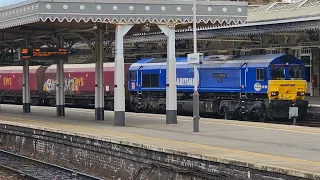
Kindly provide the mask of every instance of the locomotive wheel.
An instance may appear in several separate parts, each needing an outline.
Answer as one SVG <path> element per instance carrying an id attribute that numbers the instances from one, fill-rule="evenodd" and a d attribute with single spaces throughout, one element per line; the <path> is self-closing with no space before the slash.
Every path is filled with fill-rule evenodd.
<path id="1" fill-rule="evenodd" d="M 137 107 L 139 106 L 137 104 L 135 107 L 135 112 L 138 113 L 142 112 L 141 108 Z"/>
<path id="2" fill-rule="evenodd" d="M 218 111 L 219 114 L 223 116 L 225 116 L 225 115 L 228 111 L 228 107 L 224 106 L 223 105 L 220 109 L 220 111 Z"/>
<path id="3" fill-rule="evenodd" d="M 251 114 L 249 113 L 243 113 L 242 116 L 243 120 L 247 121 L 251 119 Z"/>
<path id="4" fill-rule="evenodd" d="M 258 120 L 262 122 L 266 121 L 267 117 L 267 112 L 265 107 L 264 106 L 261 110 L 261 111 L 258 117 L 260 119 Z"/>
<path id="5" fill-rule="evenodd" d="M 226 112 L 225 117 L 225 119 L 230 120 L 232 120 L 234 117 L 234 113 L 230 112 Z"/>

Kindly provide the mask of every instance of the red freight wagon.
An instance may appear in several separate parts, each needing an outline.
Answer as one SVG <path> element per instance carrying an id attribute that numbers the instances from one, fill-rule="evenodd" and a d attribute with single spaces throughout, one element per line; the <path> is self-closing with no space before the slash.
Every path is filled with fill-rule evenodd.
<path id="1" fill-rule="evenodd" d="M 79 105 L 83 105 L 94 104 L 95 86 L 95 62 L 90 64 L 65 64 L 64 66 L 65 88 L 66 104 Z M 105 107 L 113 108 L 114 80 L 114 73 L 115 63 L 104 63 L 104 79 L 105 103 Z M 44 77 L 43 89 L 46 94 L 48 98 L 47 100 L 50 105 L 55 105 L 55 100 L 54 102 L 55 94 L 56 70 L 56 65 L 51 65 L 46 71 Z M 130 64 L 125 64 L 124 68 L 125 88 L 127 94 L 127 79 L 128 71 Z"/>
<path id="2" fill-rule="evenodd" d="M 8 66 L 4 67 L 0 67 L 0 91 L 2 95 L 2 101 L 7 102 L 12 102 L 22 103 L 22 97 L 23 75 L 23 67 L 21 66 Z M 47 67 L 39 66 L 30 66 L 29 68 L 30 80 L 29 78 L 31 98 L 31 103 L 36 104 L 38 103 L 39 95 L 43 94 L 42 88 L 43 90 L 44 73 Z"/>

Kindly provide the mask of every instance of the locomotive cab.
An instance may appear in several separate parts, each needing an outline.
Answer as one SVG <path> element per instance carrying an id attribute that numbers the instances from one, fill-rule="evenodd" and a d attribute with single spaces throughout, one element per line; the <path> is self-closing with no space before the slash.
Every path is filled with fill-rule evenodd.
<path id="1" fill-rule="evenodd" d="M 269 106 L 269 115 L 273 118 L 288 118 L 289 114 L 289 107 L 299 107 L 299 118 L 303 118 L 307 113 L 308 101 L 305 101 L 305 94 L 307 86 L 307 83 L 305 79 L 305 67 L 301 64 L 297 64 L 293 61 L 284 63 L 274 64 L 270 65 L 269 70 L 268 90 Z"/>

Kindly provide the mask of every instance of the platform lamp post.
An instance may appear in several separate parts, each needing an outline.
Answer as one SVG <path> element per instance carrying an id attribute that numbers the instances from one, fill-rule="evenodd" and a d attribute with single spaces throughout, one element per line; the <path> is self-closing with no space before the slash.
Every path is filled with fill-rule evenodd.
<path id="1" fill-rule="evenodd" d="M 201 53 L 197 53 L 197 39 L 196 32 L 197 34 L 196 23 L 197 23 L 196 16 L 196 0 L 193 0 L 193 28 L 194 46 L 194 50 L 193 54 L 188 54 L 188 63 L 193 65 L 194 71 L 194 84 L 193 103 L 193 132 L 199 132 L 199 122 L 200 118 L 199 113 L 199 101 L 198 84 L 199 80 L 198 79 L 198 72 L 197 65 L 202 63 L 203 59 L 203 54 Z"/>

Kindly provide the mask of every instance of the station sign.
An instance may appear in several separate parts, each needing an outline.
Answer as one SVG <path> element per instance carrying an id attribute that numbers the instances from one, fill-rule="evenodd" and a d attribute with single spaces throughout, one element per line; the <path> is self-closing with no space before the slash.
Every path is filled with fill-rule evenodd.
<path id="1" fill-rule="evenodd" d="M 203 53 L 191 53 L 193 54 L 188 54 L 188 64 L 194 64 L 192 65 L 201 64 L 203 61 Z"/>
<path id="2" fill-rule="evenodd" d="M 67 61 L 68 55 L 68 50 L 65 48 L 21 48 L 20 51 L 22 53 L 19 53 L 20 55 L 21 60 L 37 60 L 39 61 L 44 60 L 42 61 L 51 60 L 62 60 Z"/>

